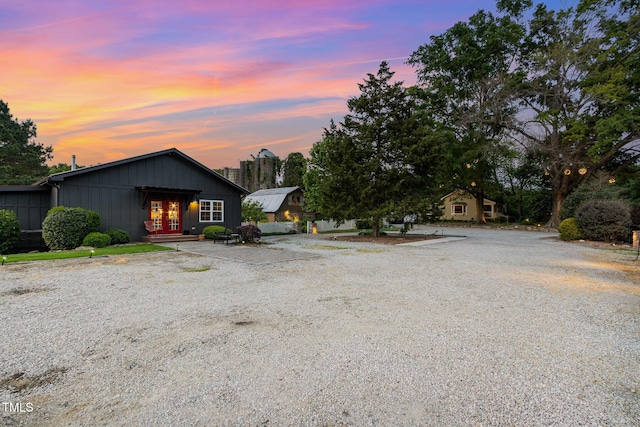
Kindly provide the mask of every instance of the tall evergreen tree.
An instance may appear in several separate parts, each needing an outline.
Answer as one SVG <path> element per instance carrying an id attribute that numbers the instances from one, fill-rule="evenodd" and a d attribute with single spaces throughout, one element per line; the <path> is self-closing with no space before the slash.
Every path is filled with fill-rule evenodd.
<path id="1" fill-rule="evenodd" d="M 46 147 L 33 141 L 36 136 L 36 125 L 29 119 L 21 122 L 14 118 L 10 112 L 8 104 L 0 99 L 0 185 L 17 184 L 31 184 L 48 175 L 48 168 L 44 162 L 52 158 L 52 146 Z"/>
<path id="2" fill-rule="evenodd" d="M 316 143 L 311 151 L 309 178 L 305 178 L 307 184 L 312 184 L 315 188 L 308 188 L 307 200 L 311 208 L 339 222 L 349 219 L 368 218 L 372 219 L 373 235 L 378 236 L 382 218 L 399 209 L 417 209 L 419 203 L 424 203 L 424 193 L 427 188 L 430 152 L 425 142 L 425 132 L 415 114 L 415 104 L 402 82 L 392 82 L 393 73 L 383 61 L 376 76 L 370 73 L 364 83 L 359 84 L 360 95 L 349 99 L 347 105 L 350 112 L 338 126 L 333 122 L 325 131 L 322 140 Z"/>

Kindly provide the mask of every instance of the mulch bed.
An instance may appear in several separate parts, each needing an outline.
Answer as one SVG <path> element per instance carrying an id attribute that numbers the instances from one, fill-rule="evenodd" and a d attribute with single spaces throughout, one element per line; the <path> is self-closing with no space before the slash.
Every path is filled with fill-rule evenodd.
<path id="1" fill-rule="evenodd" d="M 353 242 L 371 243 L 395 245 L 397 244 L 406 243 L 417 241 L 436 239 L 443 237 L 444 236 L 436 236 L 431 234 L 427 235 L 411 235 L 411 234 L 403 236 L 396 234 L 387 234 L 387 235 L 376 237 L 364 235 L 352 235 L 334 236 L 325 240 L 331 240 Z"/>

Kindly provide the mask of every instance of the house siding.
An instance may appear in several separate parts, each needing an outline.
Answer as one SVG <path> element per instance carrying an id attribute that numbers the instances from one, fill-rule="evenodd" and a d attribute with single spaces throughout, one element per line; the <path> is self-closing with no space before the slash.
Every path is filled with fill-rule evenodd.
<path id="1" fill-rule="evenodd" d="M 40 230 L 42 222 L 50 208 L 50 192 L 48 187 L 15 186 L 0 188 L 0 209 L 13 211 L 17 216 L 19 220 L 21 230 Z"/>
<path id="2" fill-rule="evenodd" d="M 42 222 L 46 216 L 51 204 L 51 196 L 49 187 L 28 186 L 8 186 L 4 187 L 0 187 L 0 209 L 8 210 L 14 212 L 18 218 L 20 225 L 20 234 L 18 243 L 16 249 L 20 251 L 35 250 L 39 250 L 46 249 L 41 237 L 41 232 Z"/>
<path id="3" fill-rule="evenodd" d="M 96 211 L 101 217 L 101 231 L 116 228 L 127 231 L 133 241 L 140 241 L 147 233 L 142 222 L 148 219 L 150 200 L 178 200 L 182 202 L 182 232 L 200 234 L 205 226 L 215 224 L 233 228 L 241 224 L 241 198 L 248 192 L 175 149 L 164 151 L 82 169 L 54 174 L 31 186 L 0 186 L 0 208 L 14 211 L 18 217 L 23 235 L 35 229 L 39 245 L 42 223 L 49 209 L 54 206 L 79 207 Z M 189 204 L 193 196 L 196 202 L 202 199 L 224 201 L 224 222 L 199 222 L 199 203 Z M 20 239 L 34 240 L 34 236 L 29 235 Z M 147 187 L 147 199 L 141 188 Z M 193 192 L 175 191 L 171 190 L 188 190 Z"/>
<path id="4" fill-rule="evenodd" d="M 442 198 L 443 203 L 441 207 L 443 214 L 441 219 L 446 220 L 468 221 L 472 221 L 476 220 L 477 214 L 477 208 L 476 199 L 469 193 L 465 191 L 456 191 Z M 487 212 L 485 212 L 487 219 L 495 219 L 499 214 L 496 210 L 496 203 L 493 201 L 485 198 L 483 204 L 492 206 L 493 217 Z M 452 208 L 455 205 L 462 205 L 466 206 L 466 213 L 453 215 Z"/>
<path id="5" fill-rule="evenodd" d="M 113 228 L 123 229 L 129 233 L 133 241 L 138 241 L 147 233 L 142 223 L 149 218 L 149 200 L 154 197 L 153 192 L 145 202 L 143 193 L 138 187 L 158 187 L 178 189 L 201 190 L 196 196 L 196 200 L 205 199 L 224 200 L 224 222 L 219 224 L 232 228 L 240 225 L 241 215 L 241 193 L 221 177 L 217 180 L 215 175 L 197 166 L 175 153 L 168 153 L 164 155 L 142 159 L 72 176 L 66 177 L 60 182 L 56 204 L 69 207 L 80 207 L 97 212 L 101 218 L 101 231 Z M 200 223 L 198 206 L 189 204 L 189 196 L 178 195 L 173 198 L 182 202 L 182 229 L 189 233 L 201 233 L 203 228 L 212 223 Z M 157 194 L 158 198 L 170 198 L 169 194 Z"/>

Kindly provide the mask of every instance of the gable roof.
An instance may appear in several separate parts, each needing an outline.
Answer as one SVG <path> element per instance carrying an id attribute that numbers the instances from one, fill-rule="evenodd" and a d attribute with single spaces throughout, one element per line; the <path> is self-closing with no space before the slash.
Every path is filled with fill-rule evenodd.
<path id="1" fill-rule="evenodd" d="M 475 199 L 475 197 L 467 190 L 462 189 L 458 189 L 451 192 L 440 198 L 442 199 L 439 200 L 444 200 L 451 197 L 459 197 L 460 199 L 469 198 Z M 496 203 L 496 202 L 492 200 L 485 197 L 483 201 L 483 203 L 489 202 L 492 203 Z"/>
<path id="2" fill-rule="evenodd" d="M 247 196 L 244 200 L 249 202 L 254 201 L 260 203 L 262 206 L 262 212 L 269 213 L 276 212 L 290 193 L 300 189 L 301 188 L 296 186 L 294 187 L 285 187 L 259 190 Z"/>
<path id="3" fill-rule="evenodd" d="M 107 168 L 166 155 L 176 155 L 191 163 L 195 166 L 199 168 L 230 185 L 245 195 L 249 194 L 249 191 L 224 177 L 218 173 L 193 159 L 175 148 L 160 151 L 137 156 L 111 162 L 80 168 L 75 170 L 56 173 L 49 176 L 35 183 L 34 185 L 41 185 L 52 184 L 58 182 L 62 182 L 67 178 Z"/>

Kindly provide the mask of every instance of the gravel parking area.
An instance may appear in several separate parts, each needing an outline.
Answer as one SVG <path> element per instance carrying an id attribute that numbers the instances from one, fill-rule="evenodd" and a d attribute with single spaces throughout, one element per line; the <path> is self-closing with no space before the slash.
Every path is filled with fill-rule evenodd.
<path id="1" fill-rule="evenodd" d="M 430 244 L 396 246 L 337 241 L 310 235 L 274 237 L 261 247 L 205 246 L 208 242 L 181 245 L 180 251 L 116 257 L 3 265 L 0 270 L 0 321 L 3 327 L 0 354 L 0 425 L 317 426 L 504 426 L 640 426 L 640 264 L 629 253 L 558 241 L 547 233 L 476 229 L 447 229 L 449 233 L 467 237 Z"/>

